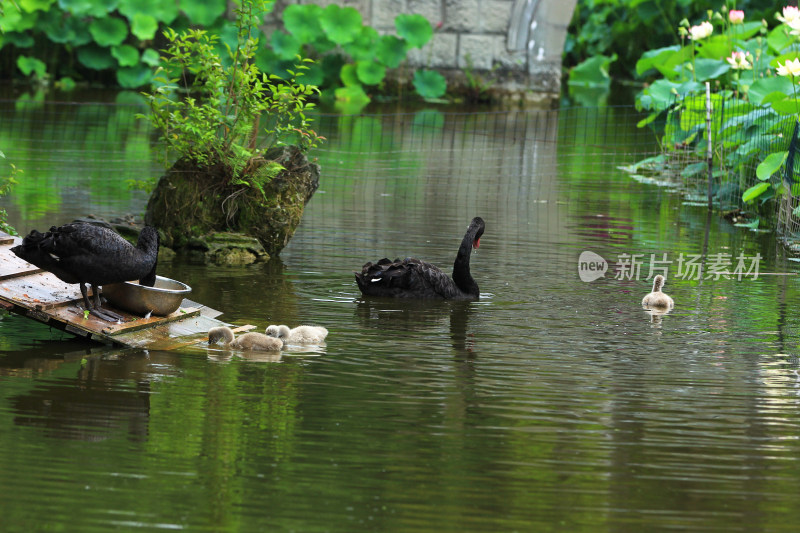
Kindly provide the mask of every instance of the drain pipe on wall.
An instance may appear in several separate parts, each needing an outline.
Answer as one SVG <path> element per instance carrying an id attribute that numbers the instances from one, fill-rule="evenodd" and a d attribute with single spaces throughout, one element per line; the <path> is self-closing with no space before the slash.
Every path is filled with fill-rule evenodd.
<path id="1" fill-rule="evenodd" d="M 712 138 L 711 124 L 712 116 L 712 111 L 710 87 L 710 82 L 705 82 L 706 92 L 706 118 L 707 140 L 707 161 L 708 183 L 708 208 L 710 212 L 713 207 L 712 197 L 713 175 L 713 161 Z"/>

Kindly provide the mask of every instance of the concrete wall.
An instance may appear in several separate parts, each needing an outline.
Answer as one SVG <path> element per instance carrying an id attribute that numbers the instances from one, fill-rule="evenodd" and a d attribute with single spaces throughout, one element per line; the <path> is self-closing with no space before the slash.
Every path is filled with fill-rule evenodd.
<path id="1" fill-rule="evenodd" d="M 577 0 L 277 0 L 274 13 L 278 17 L 286 5 L 293 3 L 306 4 L 350 6 L 359 10 L 365 24 L 372 26 L 381 33 L 395 33 L 394 18 L 400 13 L 414 13 L 424 15 L 436 29 L 432 40 L 423 50 L 415 49 L 409 55 L 410 65 L 434 68 L 447 76 L 452 87 L 466 84 L 464 70 L 468 68 L 485 79 L 493 79 L 492 90 L 500 95 L 529 100 L 551 95 L 560 90 L 561 58 L 567 28 Z"/>

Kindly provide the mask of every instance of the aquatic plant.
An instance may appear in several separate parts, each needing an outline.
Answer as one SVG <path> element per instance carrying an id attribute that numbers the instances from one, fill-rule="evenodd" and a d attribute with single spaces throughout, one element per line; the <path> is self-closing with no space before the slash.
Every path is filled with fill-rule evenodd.
<path id="1" fill-rule="evenodd" d="M 317 64 L 308 71 L 308 78 L 318 85 L 325 87 L 324 96 L 334 101 L 339 109 L 346 111 L 358 111 L 370 101 L 369 89 L 383 85 L 388 70 L 400 67 L 411 49 L 423 47 L 433 37 L 433 29 L 427 18 L 417 14 L 398 14 L 394 21 L 397 35 L 379 35 L 375 29 L 362 23 L 361 15 L 355 8 L 330 5 L 324 8 L 314 4 L 291 4 L 281 13 L 285 31 L 275 31 L 270 38 L 271 52 L 259 56 L 259 66 L 266 71 L 273 72 L 280 71 L 285 61 L 289 61 L 299 54 L 314 58 Z M 414 87 L 423 98 L 436 99 L 444 95 L 446 88 L 444 77 L 433 71 L 419 70 L 414 73 Z"/>
<path id="2" fill-rule="evenodd" d="M 230 62 L 223 53 L 229 48 L 236 49 L 239 36 L 238 21 L 228 20 L 226 0 L 172 3 L 125 0 L 110 2 L 90 2 L 79 0 L 51 2 L 0 0 L 0 48 L 9 51 L 0 60 L 2 71 L 20 73 L 36 84 L 46 85 L 53 79 L 56 87 L 68 90 L 75 86 L 75 79 L 115 84 L 125 88 L 138 88 L 154 83 L 154 70 L 161 65 L 158 49 L 164 44 L 161 36 L 167 29 L 178 35 L 189 29 L 203 30 L 210 40 L 207 44 L 218 49 L 224 63 Z M 327 96 L 342 107 L 358 109 L 371 100 L 368 91 L 383 85 L 387 70 L 399 68 L 411 49 L 423 47 L 432 37 L 433 29 L 429 21 L 419 14 L 400 14 L 395 18 L 396 35 L 379 35 L 375 29 L 363 24 L 360 13 L 355 8 L 330 5 L 324 8 L 313 4 L 287 6 L 282 15 L 285 31 L 279 30 L 265 36 L 257 27 L 273 9 L 274 0 L 260 1 L 258 20 L 252 36 L 259 40 L 252 50 L 254 62 L 262 71 L 286 78 L 293 77 L 297 56 L 317 59 L 321 63 L 307 72 L 309 85 L 325 86 Z M 422 98 L 440 98 L 446 89 L 443 77 L 436 72 L 416 72 L 414 85 Z M 235 2 L 246 9 L 249 1 Z"/>
<path id="3" fill-rule="evenodd" d="M 694 24 L 685 19 L 677 26 L 682 44 L 646 51 L 635 65 L 638 75 L 657 78 L 637 96 L 637 107 L 651 112 L 639 125 L 644 126 L 658 122 L 663 124 L 662 146 L 666 152 L 687 151 L 703 155 L 712 141 L 715 167 L 721 170 L 721 177 L 742 186 L 740 193 L 742 202 L 748 203 L 765 201 L 792 191 L 793 180 L 784 178 L 792 174 L 793 168 L 787 169 L 787 141 L 791 138 L 798 116 L 796 83 L 800 78 L 800 18 L 795 7 L 788 6 L 775 15 L 778 24 L 771 28 L 767 20 L 749 20 L 744 10 L 728 10 L 725 6 L 718 12 L 708 11 L 704 20 Z M 715 91 L 709 98 L 715 115 L 707 124 L 704 84 L 709 82 Z M 756 184 L 745 184 L 741 177 L 755 167 Z M 704 162 L 690 163 L 700 168 Z"/>

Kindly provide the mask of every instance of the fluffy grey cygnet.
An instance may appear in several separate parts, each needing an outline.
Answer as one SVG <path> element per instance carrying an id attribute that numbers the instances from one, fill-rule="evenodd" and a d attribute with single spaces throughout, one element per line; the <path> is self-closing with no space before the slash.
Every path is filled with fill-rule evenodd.
<path id="1" fill-rule="evenodd" d="M 236 338 L 232 330 L 227 326 L 211 328 L 208 333 L 208 344 L 215 344 L 221 343 L 225 346 L 232 349 L 262 351 L 278 351 L 282 349 L 284 343 L 280 339 L 254 332 L 245 333 Z"/>
<path id="2" fill-rule="evenodd" d="M 665 281 L 664 275 L 657 275 L 654 279 L 652 292 L 645 296 L 642 301 L 642 306 L 649 309 L 672 309 L 674 306 L 674 302 L 672 298 L 661 291 Z"/>
<path id="3" fill-rule="evenodd" d="M 317 344 L 323 342 L 328 334 L 328 330 L 325 327 L 302 325 L 292 329 L 285 325 L 271 325 L 266 328 L 266 335 L 271 337 L 280 339 L 287 344 Z"/>

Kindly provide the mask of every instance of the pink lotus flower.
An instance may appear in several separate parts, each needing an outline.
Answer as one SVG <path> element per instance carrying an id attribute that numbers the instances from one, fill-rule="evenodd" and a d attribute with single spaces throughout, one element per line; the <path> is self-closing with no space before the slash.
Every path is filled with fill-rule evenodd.
<path id="1" fill-rule="evenodd" d="M 800 76 L 800 58 L 797 58 L 793 60 L 787 60 L 784 65 L 778 64 L 777 73 L 781 76 L 789 76 L 793 78 Z"/>
<path id="2" fill-rule="evenodd" d="M 750 61 L 751 57 L 750 54 L 746 54 L 740 51 L 733 51 L 730 57 L 726 58 L 726 60 L 731 66 L 731 68 L 738 70 L 748 70 L 752 69 L 752 65 Z"/>
<path id="3" fill-rule="evenodd" d="M 789 24 L 794 21 L 800 19 L 800 11 L 797 7 L 793 6 L 785 6 L 782 10 L 782 17 L 780 14 L 776 14 L 776 18 L 780 21 L 784 23 Z"/>
<path id="4" fill-rule="evenodd" d="M 729 13 L 729 21 L 733 24 L 741 24 L 744 19 L 744 10 L 731 10 Z"/>
<path id="5" fill-rule="evenodd" d="M 699 25 L 690 27 L 689 32 L 691 40 L 698 40 L 703 39 L 709 36 L 713 33 L 713 28 L 712 24 L 708 21 L 704 21 Z"/>

